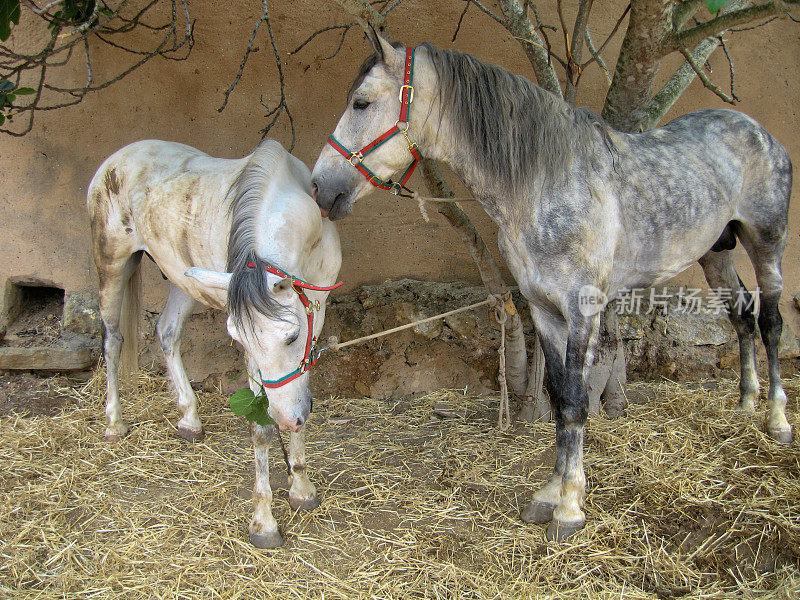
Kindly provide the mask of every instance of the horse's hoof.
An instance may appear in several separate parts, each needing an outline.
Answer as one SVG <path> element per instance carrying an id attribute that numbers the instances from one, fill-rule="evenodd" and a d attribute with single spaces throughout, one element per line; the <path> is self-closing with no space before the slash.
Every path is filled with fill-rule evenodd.
<path id="1" fill-rule="evenodd" d="M 538 523 L 536 524 L 546 523 L 552 521 L 554 509 L 557 508 L 555 504 L 547 502 L 532 500 L 523 509 L 520 516 L 522 520 L 527 523 Z"/>
<path id="2" fill-rule="evenodd" d="M 204 431 L 202 428 L 198 429 L 193 429 L 185 426 L 179 425 L 177 428 L 177 435 L 181 438 L 187 441 L 192 442 L 199 442 L 203 440 L 204 436 Z"/>
<path id="3" fill-rule="evenodd" d="M 283 539 L 279 531 L 275 531 L 262 534 L 249 532 L 249 538 L 252 545 L 257 548 L 262 549 L 272 549 L 280 547 L 283 543 Z"/>
<path id="4" fill-rule="evenodd" d="M 781 444 L 787 445 L 791 443 L 792 439 L 792 432 L 791 428 L 787 429 L 773 430 L 768 430 L 768 434 L 776 441 Z"/>
<path id="5" fill-rule="evenodd" d="M 310 511 L 320 506 L 321 502 L 318 494 L 310 498 L 297 498 L 290 495 L 289 498 L 289 503 L 292 509 L 296 511 L 298 510 L 303 511 Z"/>
<path id="6" fill-rule="evenodd" d="M 128 433 L 128 427 L 123 425 L 119 426 L 106 428 L 105 433 L 105 438 L 107 442 L 114 443 L 121 441 Z"/>
<path id="7" fill-rule="evenodd" d="M 546 537 L 548 541 L 566 541 L 583 528 L 585 523 L 581 521 L 573 523 L 559 521 L 554 519 L 548 526 L 546 532 Z"/>
<path id="8" fill-rule="evenodd" d="M 606 399 L 603 406 L 606 417 L 610 419 L 615 419 L 627 416 L 626 415 L 627 400 L 623 397 L 615 397 Z"/>
<path id="9" fill-rule="evenodd" d="M 751 399 L 746 400 L 742 400 L 738 403 L 737 408 L 738 411 L 743 412 L 749 414 L 754 414 L 756 411 L 756 403 Z"/>

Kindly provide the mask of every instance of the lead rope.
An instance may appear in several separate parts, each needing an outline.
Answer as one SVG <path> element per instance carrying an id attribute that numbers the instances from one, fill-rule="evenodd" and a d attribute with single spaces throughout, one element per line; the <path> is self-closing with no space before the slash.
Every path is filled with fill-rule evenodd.
<path id="1" fill-rule="evenodd" d="M 505 330 L 508 314 L 505 308 L 505 304 L 499 297 L 493 297 L 496 303 L 494 307 L 494 313 L 495 319 L 500 326 L 499 366 L 498 378 L 500 386 L 501 395 L 498 416 L 498 429 L 505 432 L 511 425 L 510 410 L 506 374 L 505 337 Z"/>
<path id="2" fill-rule="evenodd" d="M 430 317 L 414 321 L 388 330 L 342 342 L 335 336 L 329 337 L 327 341 L 328 345 L 324 348 L 320 349 L 318 355 L 327 350 L 337 351 L 344 348 L 411 328 L 419 325 L 437 320 L 486 305 L 490 305 L 494 310 L 494 316 L 496 321 L 500 326 L 499 368 L 498 377 L 501 394 L 498 418 L 498 428 L 503 432 L 511 426 L 510 410 L 506 376 L 505 337 L 505 325 L 509 316 L 505 305 L 507 298 L 490 294 L 487 299 L 479 302 Z"/>

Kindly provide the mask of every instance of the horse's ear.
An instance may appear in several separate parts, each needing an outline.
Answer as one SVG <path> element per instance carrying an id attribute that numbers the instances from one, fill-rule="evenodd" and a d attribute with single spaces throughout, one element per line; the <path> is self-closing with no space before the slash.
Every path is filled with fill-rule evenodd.
<path id="1" fill-rule="evenodd" d="M 365 35 L 370 44 L 378 58 L 382 61 L 384 56 L 383 48 L 380 41 L 380 37 L 376 30 L 373 26 L 368 24 L 364 29 Z"/>
<path id="2" fill-rule="evenodd" d="M 370 25 L 366 31 L 366 34 L 376 54 L 382 62 L 392 69 L 403 67 L 403 58 L 398 50 L 392 46 L 392 44 L 382 36 Z"/>
<path id="3" fill-rule="evenodd" d="M 191 267 L 184 274 L 188 277 L 195 279 L 204 285 L 208 287 L 227 291 L 232 275 L 231 273 L 219 272 L 198 267 Z"/>

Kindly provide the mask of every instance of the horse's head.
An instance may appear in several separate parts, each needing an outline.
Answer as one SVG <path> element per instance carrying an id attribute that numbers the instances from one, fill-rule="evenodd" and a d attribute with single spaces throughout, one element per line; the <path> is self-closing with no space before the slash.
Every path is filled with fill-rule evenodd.
<path id="1" fill-rule="evenodd" d="M 307 371 L 315 355 L 313 338 L 321 329 L 325 306 L 312 305 L 308 311 L 304 301 L 308 297 L 294 289 L 291 279 L 253 268 L 243 278 L 237 274 L 219 272 L 193 267 L 185 273 L 205 286 L 225 291 L 228 295 L 229 315 L 226 326 L 232 338 L 240 343 L 246 352 L 251 389 L 257 393 L 264 385 L 269 402 L 269 415 L 282 430 L 298 431 L 308 419 L 312 403 Z M 319 310 L 319 317 L 315 319 L 312 314 Z"/>
<path id="2" fill-rule="evenodd" d="M 409 151 L 410 140 L 415 140 L 419 130 L 419 116 L 423 111 L 420 107 L 419 94 L 405 86 L 407 59 L 405 46 L 391 44 L 373 31 L 369 36 L 375 53 L 365 61 L 348 94 L 348 105 L 317 161 L 312 173 L 314 197 L 324 216 L 328 216 L 333 220 L 343 218 L 350 213 L 356 200 L 369 192 L 374 184 L 385 189 L 391 186 L 390 179 L 408 168 L 415 157 Z M 413 104 L 414 119 L 401 112 L 403 104 Z M 419 81 L 420 75 L 418 67 L 413 74 L 413 82 Z M 383 141 L 383 135 L 395 132 Z"/>

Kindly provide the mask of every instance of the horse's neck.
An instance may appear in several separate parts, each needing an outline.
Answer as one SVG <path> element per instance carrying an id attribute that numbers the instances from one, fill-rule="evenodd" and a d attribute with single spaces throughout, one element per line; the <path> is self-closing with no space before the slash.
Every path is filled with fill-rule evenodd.
<path id="1" fill-rule="evenodd" d="M 269 190 L 264 203 L 258 212 L 254 243 L 257 256 L 280 268 L 299 276 L 312 277 L 318 274 L 313 266 L 319 264 L 320 260 L 314 260 L 313 251 L 318 245 L 322 234 L 320 223 L 319 209 L 308 199 L 301 197 L 301 191 L 294 189 Z"/>

